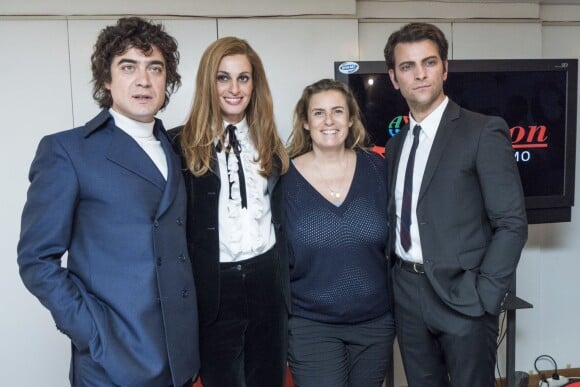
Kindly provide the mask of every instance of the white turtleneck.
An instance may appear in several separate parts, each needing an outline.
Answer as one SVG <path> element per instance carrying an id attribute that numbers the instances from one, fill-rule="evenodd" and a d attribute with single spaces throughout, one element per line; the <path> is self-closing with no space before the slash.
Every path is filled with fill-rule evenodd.
<path id="1" fill-rule="evenodd" d="M 160 142 L 153 134 L 153 130 L 155 121 L 148 123 L 144 123 L 133 120 L 117 112 L 110 108 L 109 111 L 114 119 L 116 126 L 134 139 L 137 143 L 147 154 L 157 167 L 165 179 L 167 180 L 168 167 L 166 157 Z"/>

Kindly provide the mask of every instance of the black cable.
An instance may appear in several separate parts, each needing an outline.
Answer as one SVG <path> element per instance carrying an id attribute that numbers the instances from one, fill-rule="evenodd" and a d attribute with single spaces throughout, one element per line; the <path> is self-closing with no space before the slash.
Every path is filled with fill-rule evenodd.
<path id="1" fill-rule="evenodd" d="M 546 377 L 545 376 L 542 372 L 538 370 L 537 366 L 537 362 L 540 360 L 550 359 L 553 364 L 554 368 L 554 371 L 552 377 L 554 379 L 559 379 L 558 370 L 557 364 L 554 358 L 549 355 L 545 354 L 544 354 L 537 357 L 534 362 L 534 368 L 536 372 L 537 372 L 541 379 L 541 382 L 540 387 L 544 385 L 544 383 L 549 386 L 549 384 Z"/>
<path id="2" fill-rule="evenodd" d="M 506 312 L 504 312 L 502 316 L 502 318 L 499 325 L 499 330 L 500 334 L 497 340 L 496 353 L 506 336 L 506 331 L 504 327 L 506 319 Z M 498 376 L 496 380 L 495 385 L 497 387 L 503 387 L 501 371 L 499 365 L 499 364 L 496 359 L 496 368 Z"/>

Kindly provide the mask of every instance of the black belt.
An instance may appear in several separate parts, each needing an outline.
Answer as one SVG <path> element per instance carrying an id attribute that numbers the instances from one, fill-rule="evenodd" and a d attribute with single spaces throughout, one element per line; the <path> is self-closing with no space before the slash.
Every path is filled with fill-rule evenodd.
<path id="1" fill-rule="evenodd" d="M 400 268 L 404 269 L 404 270 L 418 274 L 423 274 L 425 273 L 423 264 L 409 261 L 405 260 L 394 254 L 392 255 L 396 258 L 394 264 Z"/>

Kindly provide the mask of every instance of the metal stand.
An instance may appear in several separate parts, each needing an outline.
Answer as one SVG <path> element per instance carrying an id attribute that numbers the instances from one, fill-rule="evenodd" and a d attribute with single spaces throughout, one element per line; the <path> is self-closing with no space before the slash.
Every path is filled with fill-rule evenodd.
<path id="1" fill-rule="evenodd" d="M 507 321 L 506 330 L 506 379 L 508 387 L 516 387 L 515 382 L 515 344 L 516 322 L 516 309 L 524 309 L 531 308 L 534 306 L 523 299 L 516 297 L 516 279 L 514 274 L 514 278 L 508 294 L 505 301 L 506 317 Z"/>

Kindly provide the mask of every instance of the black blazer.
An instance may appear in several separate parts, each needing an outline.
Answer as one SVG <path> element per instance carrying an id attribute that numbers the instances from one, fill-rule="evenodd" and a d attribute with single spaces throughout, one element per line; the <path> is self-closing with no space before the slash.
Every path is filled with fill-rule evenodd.
<path id="1" fill-rule="evenodd" d="M 181 147 L 180 141 L 182 126 L 169 130 L 169 136 L 176 150 L 181 156 L 183 170 L 188 198 L 187 235 L 189 252 L 197 288 L 199 315 L 200 324 L 209 325 L 217 318 L 220 301 L 219 297 L 220 293 L 218 215 L 218 202 L 221 183 L 220 184 L 219 168 L 215 151 L 212 160 L 212 171 L 202 176 L 196 177 L 189 172 Z M 279 278 L 280 290 L 288 311 L 290 310 L 290 294 L 288 252 L 286 238 L 284 230 L 282 189 L 278 183 L 280 175 L 280 162 L 276 159 L 274 165 L 274 171 L 268 178 L 268 190 L 270 197 L 272 220 L 275 229 L 276 241 L 275 247 L 279 270 L 276 274 Z"/>
<path id="2" fill-rule="evenodd" d="M 421 186 L 416 210 L 426 275 L 435 291 L 448 306 L 466 315 L 478 316 L 484 313 L 499 314 L 501 303 L 508 289 L 527 238 L 527 223 L 523 192 L 507 126 L 501 118 L 482 115 L 462 108 L 450 100 L 443 115 L 429 155 Z M 390 199 L 389 204 L 390 224 L 396 225 L 394 191 L 402 144 L 409 129 L 408 124 L 401 133 L 388 142 L 386 154 L 391 181 L 389 185 Z M 394 250 L 395 232 L 396 227 L 391 227 L 389 252 Z"/>

